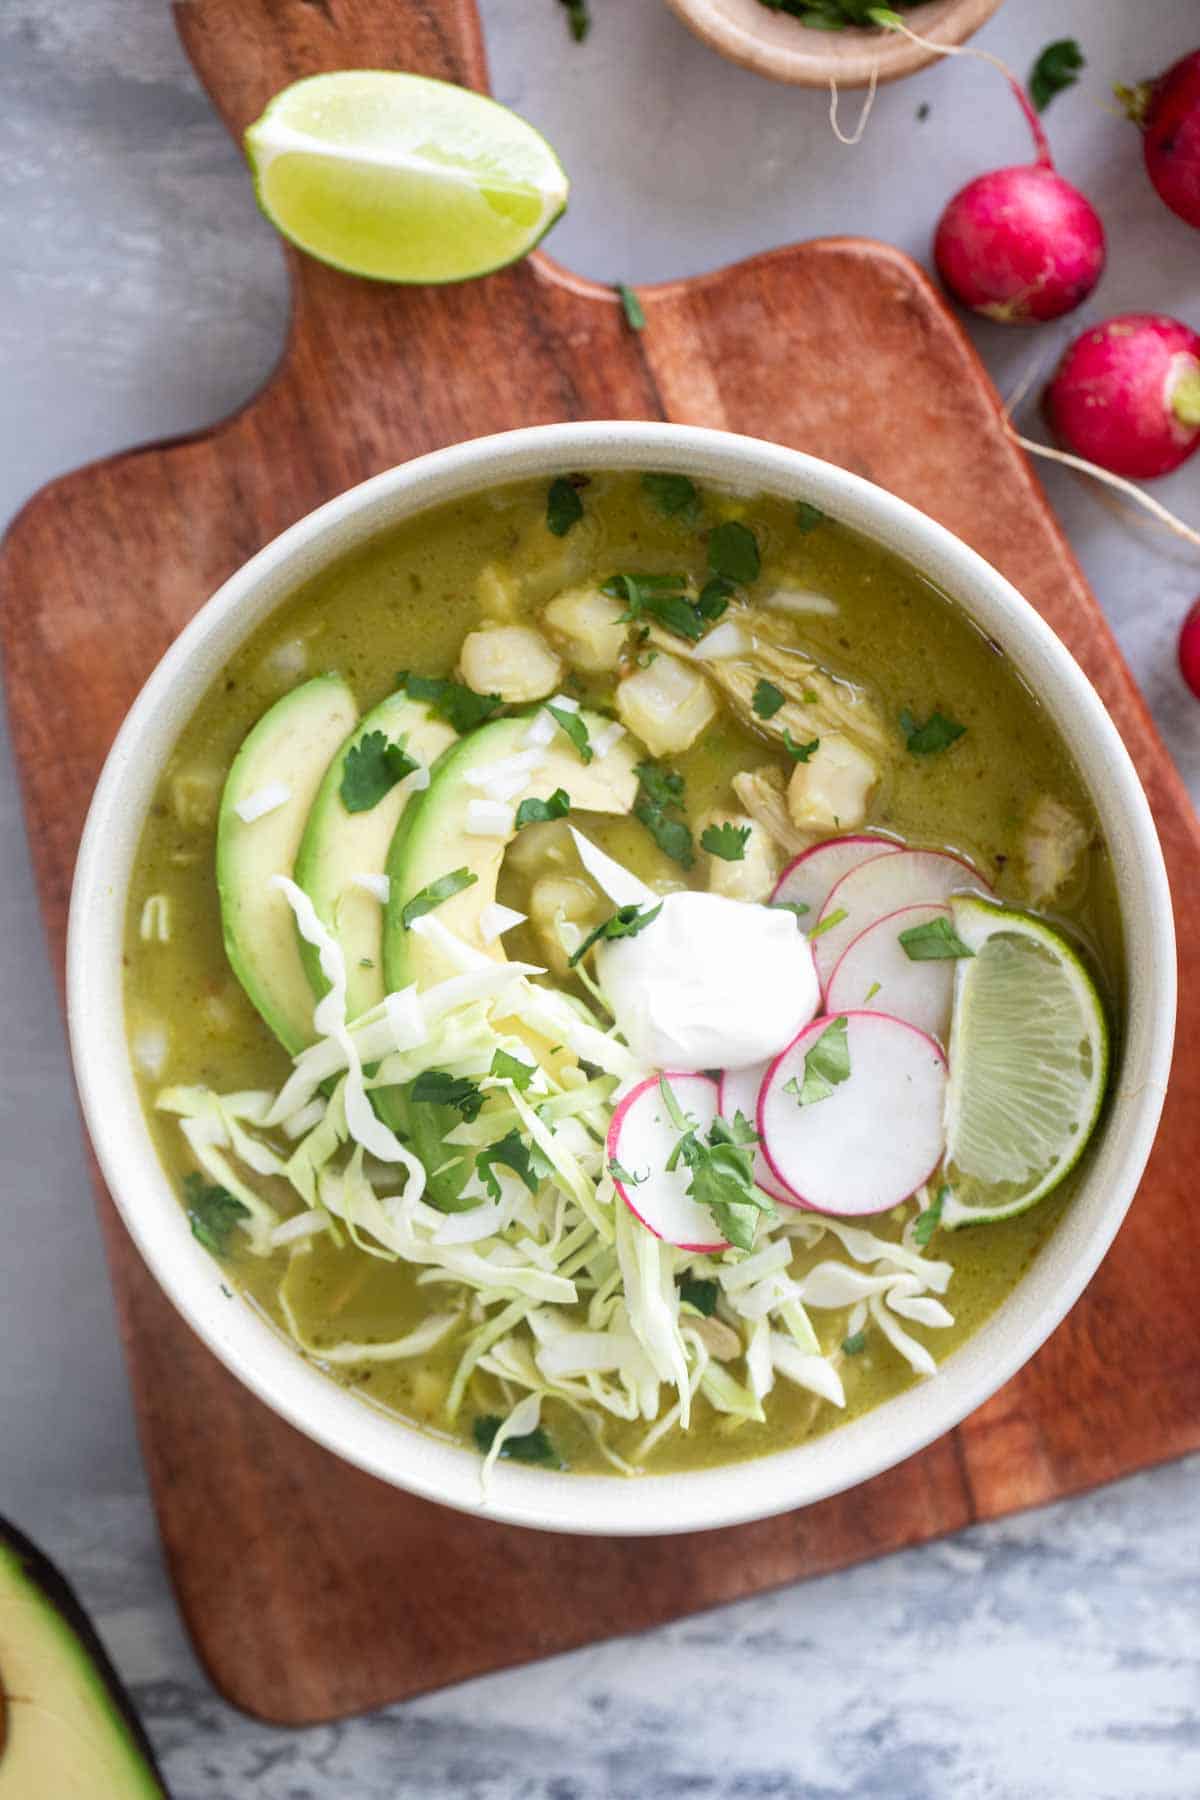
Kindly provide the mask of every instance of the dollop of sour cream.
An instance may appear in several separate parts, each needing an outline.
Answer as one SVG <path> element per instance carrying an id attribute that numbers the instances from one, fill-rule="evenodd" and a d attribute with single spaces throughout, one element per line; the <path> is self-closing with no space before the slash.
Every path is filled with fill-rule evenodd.
<path id="1" fill-rule="evenodd" d="M 660 914 L 636 936 L 604 942 L 596 948 L 596 975 L 618 1026 L 638 1060 L 660 1070 L 687 1071 L 744 1067 L 770 1059 L 787 1045 L 818 1010 L 819 988 L 811 949 L 792 912 L 690 890 L 665 896 Z"/>

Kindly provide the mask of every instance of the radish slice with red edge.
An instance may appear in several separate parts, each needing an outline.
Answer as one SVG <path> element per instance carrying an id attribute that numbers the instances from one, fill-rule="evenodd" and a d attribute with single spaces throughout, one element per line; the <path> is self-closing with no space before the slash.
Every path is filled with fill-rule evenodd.
<path id="1" fill-rule="evenodd" d="M 802 907 L 806 930 L 816 921 L 833 887 L 854 868 L 875 857 L 901 850 L 904 846 L 882 837 L 859 834 L 828 839 L 801 853 L 786 866 L 771 896 L 770 904 Z"/>
<path id="2" fill-rule="evenodd" d="M 722 1071 L 719 1076 L 719 1110 L 723 1118 L 733 1124 L 738 1111 L 753 1128 L 757 1115 L 761 1084 L 771 1064 L 762 1063 L 751 1067 Z M 761 1148 L 758 1144 L 753 1153 L 754 1181 L 774 1199 L 790 1206 L 797 1205 L 795 1198 L 773 1174 Z"/>
<path id="3" fill-rule="evenodd" d="M 902 935 L 952 918 L 948 906 L 922 905 L 903 908 L 871 924 L 852 941 L 835 966 L 827 987 L 827 1011 L 834 1013 L 858 1009 L 889 1014 L 946 1043 L 948 1036 L 952 1007 L 956 960 L 946 956 L 913 959 L 904 946 Z"/>
<path id="4" fill-rule="evenodd" d="M 690 1072 L 670 1072 L 645 1079 L 620 1102 L 611 1120 L 606 1145 L 606 1160 L 619 1197 L 654 1236 L 684 1250 L 713 1253 L 729 1248 L 729 1243 L 718 1234 L 711 1211 L 686 1195 L 693 1174 L 682 1162 L 669 1173 L 666 1166 L 682 1134 L 669 1115 L 659 1082 L 667 1082 L 678 1106 L 704 1138 L 719 1110 L 718 1083 L 709 1075 Z"/>
<path id="5" fill-rule="evenodd" d="M 947 1076 L 945 1055 L 934 1040 L 904 1021 L 882 1014 L 856 1011 L 815 1019 L 771 1065 L 761 1089 L 757 1124 L 768 1165 L 801 1205 L 835 1216 L 858 1217 L 885 1211 L 909 1198 L 934 1173 L 944 1149 L 943 1113 Z"/>
<path id="6" fill-rule="evenodd" d="M 826 991 L 837 962 L 857 936 L 876 921 L 910 905 L 943 903 L 955 892 L 973 890 L 990 897 L 991 886 L 969 863 L 947 852 L 906 850 L 891 856 L 873 858 L 850 871 L 831 891 L 810 934 L 822 989 Z"/>

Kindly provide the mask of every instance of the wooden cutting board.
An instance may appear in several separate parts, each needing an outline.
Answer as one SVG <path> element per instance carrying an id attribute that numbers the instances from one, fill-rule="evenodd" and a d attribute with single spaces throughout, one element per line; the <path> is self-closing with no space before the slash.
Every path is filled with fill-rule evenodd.
<path id="1" fill-rule="evenodd" d="M 60 972 L 72 865 L 91 789 L 122 715 L 153 664 L 198 605 L 252 552 L 322 500 L 404 458 L 477 434 L 543 421 L 597 417 L 665 417 L 769 437 L 836 461 L 922 506 L 1003 570 L 1067 641 L 1103 695 L 1147 784 L 1183 915 L 1200 906 L 1200 834 L 1181 783 L 1029 468 L 1002 430 L 996 396 L 962 333 L 916 267 L 889 247 L 843 238 L 787 248 L 726 271 L 644 293 L 646 332 L 632 334 L 613 295 L 538 259 L 464 288 L 409 290 L 370 285 L 293 257 L 295 311 L 287 355 L 265 391 L 231 420 L 193 438 L 123 454 L 55 482 L 27 505 L 0 551 L 0 591 L 10 714 L 47 929 Z M 236 1705 L 281 1724 L 324 1720 L 732 1599 L 1087 1487 L 1200 1445 L 1200 1235 L 1188 1216 L 1200 1166 L 1200 953 L 1185 933 L 1177 1069 L 1157 1149 L 1128 1225 L 1085 1298 L 1030 1367 L 951 1436 L 859 1490 L 790 1516 L 705 1537 L 628 1541 L 546 1536 L 458 1515 L 404 1495 L 342 1465 L 270 1414 L 221 1368 L 160 1295 L 101 1190 L 100 1204 L 146 1459 L 172 1575 L 195 1643 L 217 1685 Z M 279 87 L 300 76 L 342 66 L 402 67 L 483 87 L 486 73 L 473 0 L 186 0 L 175 9 L 184 42 L 231 130 L 238 134 Z"/>

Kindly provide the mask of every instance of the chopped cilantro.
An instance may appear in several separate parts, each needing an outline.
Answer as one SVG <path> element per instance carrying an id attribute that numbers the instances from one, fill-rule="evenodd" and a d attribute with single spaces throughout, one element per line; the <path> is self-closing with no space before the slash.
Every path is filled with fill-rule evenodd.
<path id="1" fill-rule="evenodd" d="M 1057 94 L 1075 84 L 1086 60 L 1077 41 L 1069 38 L 1049 42 L 1039 54 L 1032 68 L 1028 86 L 1029 94 L 1037 111 L 1042 112 Z"/>
<path id="2" fill-rule="evenodd" d="M 591 947 L 598 941 L 609 941 L 638 936 L 662 911 L 661 903 L 645 912 L 635 903 L 622 906 L 604 922 L 593 929 L 568 960 L 568 967 L 575 967 Z"/>
<path id="3" fill-rule="evenodd" d="M 575 482 L 568 477 L 560 476 L 552 481 L 548 490 L 546 520 L 548 530 L 555 536 L 564 537 L 583 517 L 583 504 Z"/>
<path id="4" fill-rule="evenodd" d="M 819 747 L 821 739 L 817 738 L 802 744 L 797 742 L 792 736 L 788 728 L 784 727 L 782 735 L 783 745 L 789 756 L 796 762 L 807 763 Z"/>
<path id="5" fill-rule="evenodd" d="M 588 764 L 593 760 L 594 752 L 590 744 L 587 726 L 579 714 L 547 703 L 545 709 L 565 733 L 575 747 L 583 763 Z"/>
<path id="6" fill-rule="evenodd" d="M 605 595 L 624 601 L 626 610 L 621 616 L 624 622 L 638 621 L 645 615 L 652 616 L 678 636 L 694 642 L 704 635 L 707 621 L 720 614 L 711 611 L 713 603 L 723 610 L 719 595 L 715 602 L 710 600 L 708 612 L 701 610 L 700 601 L 694 602 L 687 597 L 687 576 L 680 574 L 619 573 L 609 578 L 600 589 Z"/>
<path id="7" fill-rule="evenodd" d="M 627 1170 L 616 1158 L 610 1158 L 607 1165 L 608 1171 L 614 1180 L 627 1187 L 636 1187 L 642 1185 L 649 1177 L 649 1170 L 642 1174 L 636 1174 Z"/>
<path id="8" fill-rule="evenodd" d="M 539 1426 L 529 1433 L 511 1436 L 503 1441 L 499 1453 L 499 1458 L 529 1464 L 560 1468 L 563 1464 L 545 1430 Z M 497 1415 L 480 1415 L 473 1421 L 473 1435 L 479 1452 L 486 1456 L 502 1426 L 502 1420 Z"/>
<path id="9" fill-rule="evenodd" d="M 411 1099 L 418 1102 L 455 1107 L 467 1122 L 477 1119 L 485 1097 L 475 1082 L 466 1077 L 456 1077 L 446 1071 L 431 1069 L 422 1072 L 414 1080 L 409 1090 Z"/>
<path id="10" fill-rule="evenodd" d="M 734 590 L 731 582 L 722 576 L 712 576 L 701 589 L 696 602 L 696 608 L 702 618 L 712 622 L 721 617 L 727 611 L 730 598 Z"/>
<path id="11" fill-rule="evenodd" d="M 956 722 L 936 709 L 923 725 L 918 725 L 911 712 L 906 709 L 900 714 L 900 725 L 906 736 L 907 748 L 910 754 L 920 756 L 934 755 L 944 751 L 965 734 L 966 727 Z"/>
<path id="12" fill-rule="evenodd" d="M 798 501 L 795 510 L 795 525 L 802 535 L 806 535 L 818 527 L 826 518 L 825 512 L 808 501 Z"/>
<path id="13" fill-rule="evenodd" d="M 844 1355 L 853 1356 L 863 1353 L 867 1340 L 865 1331 L 861 1330 L 845 1338 L 841 1346 Z"/>
<path id="14" fill-rule="evenodd" d="M 819 703 L 819 694 L 813 689 L 810 688 L 803 691 L 802 698 L 805 705 L 815 705 Z"/>
<path id="15" fill-rule="evenodd" d="M 570 798 L 565 789 L 557 788 L 545 801 L 532 796 L 521 801 L 515 814 L 515 825 L 518 830 L 529 824 L 548 822 L 566 817 L 570 810 Z"/>
<path id="16" fill-rule="evenodd" d="M 615 290 L 620 300 L 626 321 L 630 329 L 639 332 L 645 329 L 646 321 L 641 301 L 634 289 L 624 284 L 618 283 Z"/>
<path id="17" fill-rule="evenodd" d="M 846 1081 L 851 1073 L 847 1020 L 844 1016 L 836 1019 L 822 1032 L 804 1058 L 804 1077 L 801 1085 L 794 1077 L 785 1084 L 785 1091 L 794 1094 L 800 1106 L 810 1105 L 829 1098 L 836 1087 Z"/>
<path id="18" fill-rule="evenodd" d="M 515 1088 L 523 1092 L 528 1088 L 536 1071 L 534 1066 L 506 1052 L 501 1048 L 496 1048 L 489 1071 L 490 1075 L 510 1081 Z"/>
<path id="19" fill-rule="evenodd" d="M 401 922 L 405 929 L 410 928 L 414 920 L 433 910 L 449 898 L 472 885 L 478 880 L 478 876 L 467 868 L 463 867 L 438 878 L 421 890 L 405 903 L 401 911 Z"/>
<path id="20" fill-rule="evenodd" d="M 709 567 L 713 574 L 741 584 L 751 583 L 759 577 L 761 564 L 758 544 L 752 530 L 739 520 L 729 520 L 715 527 L 709 537 L 708 548 Z"/>
<path id="21" fill-rule="evenodd" d="M 798 919 L 808 914 L 811 909 L 808 903 L 783 901 L 768 901 L 769 907 L 774 910 L 785 910 L 790 912 Z"/>
<path id="22" fill-rule="evenodd" d="M 690 1305 L 695 1311 L 705 1317 L 712 1317 L 715 1312 L 719 1290 L 718 1283 L 714 1280 L 685 1277 L 679 1282 L 679 1297 L 682 1304 Z"/>
<path id="23" fill-rule="evenodd" d="M 924 924 L 899 932 L 898 941 L 911 961 L 947 960 L 973 957 L 975 953 L 961 940 L 949 919 L 944 916 L 940 916 Z"/>
<path id="24" fill-rule="evenodd" d="M 815 940 L 844 921 L 847 916 L 846 908 L 839 908 L 830 914 L 820 918 L 809 934 L 810 942 Z"/>
<path id="25" fill-rule="evenodd" d="M 206 1183 L 202 1174 L 193 1171 L 184 1178 L 184 1195 L 189 1223 L 194 1237 L 214 1256 L 222 1257 L 228 1254 L 230 1235 L 238 1220 L 250 1216 L 248 1207 L 222 1186 Z"/>
<path id="26" fill-rule="evenodd" d="M 427 702 L 461 734 L 465 734 L 494 715 L 504 704 L 499 695 L 480 695 L 464 685 L 450 679 L 424 677 L 402 670 L 397 676 L 397 687 L 405 689 L 411 698 Z"/>
<path id="27" fill-rule="evenodd" d="M 647 760 L 635 767 L 640 783 L 633 814 L 650 834 L 663 852 L 686 869 L 694 864 L 694 849 L 691 831 L 685 818 L 677 816 L 682 810 L 685 780 L 675 772 Z"/>
<path id="28" fill-rule="evenodd" d="M 750 826 L 739 827 L 728 822 L 717 825 L 708 825 L 701 834 L 700 841 L 702 848 L 710 854 L 728 862 L 744 860 L 746 846 L 750 833 Z"/>
<path id="29" fill-rule="evenodd" d="M 705 1139 L 701 1139 L 694 1122 L 683 1111 L 665 1075 L 660 1077 L 659 1086 L 671 1123 L 682 1133 L 665 1166 L 670 1173 L 682 1162 L 693 1175 L 686 1191 L 689 1197 L 710 1210 L 717 1227 L 730 1244 L 745 1250 L 752 1249 L 760 1214 L 774 1210 L 772 1201 L 754 1183 L 752 1147 L 758 1142 L 757 1134 L 741 1112 L 737 1112 L 732 1122 L 717 1114 Z"/>
<path id="30" fill-rule="evenodd" d="M 375 730 L 364 734 L 347 752 L 343 762 L 339 792 L 344 807 L 349 814 L 369 811 L 400 781 L 420 765 L 406 753 L 401 743 L 390 743 L 383 731 Z"/>
<path id="31" fill-rule="evenodd" d="M 475 1170 L 491 1198 L 499 1202 L 503 1191 L 494 1173 L 494 1164 L 505 1166 L 514 1172 L 530 1192 L 536 1195 L 541 1180 L 551 1172 L 551 1165 L 536 1144 L 525 1144 L 516 1127 L 502 1139 L 478 1152 L 475 1161 Z"/>
<path id="32" fill-rule="evenodd" d="M 694 482 L 683 474 L 645 472 L 641 478 L 642 489 L 658 511 L 668 517 L 680 518 L 689 523 L 694 522 L 700 510 L 700 496 Z"/>
<path id="33" fill-rule="evenodd" d="M 948 1186 L 943 1183 L 930 1206 L 920 1213 L 916 1220 L 914 1230 L 914 1240 L 919 1247 L 923 1248 L 927 1247 L 940 1224 L 945 1201 L 948 1191 Z"/>
<path id="34" fill-rule="evenodd" d="M 757 716 L 765 720 L 772 718 L 785 703 L 786 698 L 783 692 L 774 684 L 765 678 L 759 678 L 752 699 L 752 709 Z"/>
<path id="35" fill-rule="evenodd" d="M 881 983 L 878 981 L 874 981 L 864 997 L 864 1004 L 868 1004 L 881 990 Z"/>

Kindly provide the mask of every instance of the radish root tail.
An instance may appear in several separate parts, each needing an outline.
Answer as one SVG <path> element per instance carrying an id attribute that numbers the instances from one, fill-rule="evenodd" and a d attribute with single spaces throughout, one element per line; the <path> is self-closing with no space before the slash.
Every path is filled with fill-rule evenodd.
<path id="1" fill-rule="evenodd" d="M 1200 547 L 1200 532 L 1187 524 L 1133 482 L 1104 469 L 1082 458 L 1024 437 L 1006 420 L 1006 427 L 1012 439 L 1030 454 L 1057 462 L 1089 476 L 1123 495 L 1137 504 L 1175 535 L 1196 547 Z"/>
<path id="2" fill-rule="evenodd" d="M 840 128 L 838 117 L 839 96 L 836 80 L 830 76 L 830 124 L 837 141 L 848 147 L 854 147 L 861 141 L 876 98 L 878 82 L 878 66 L 873 66 L 871 72 L 867 92 L 857 125 L 852 134 L 846 135 Z"/>

